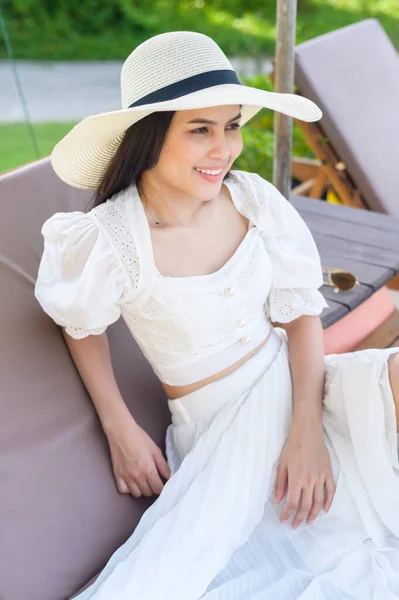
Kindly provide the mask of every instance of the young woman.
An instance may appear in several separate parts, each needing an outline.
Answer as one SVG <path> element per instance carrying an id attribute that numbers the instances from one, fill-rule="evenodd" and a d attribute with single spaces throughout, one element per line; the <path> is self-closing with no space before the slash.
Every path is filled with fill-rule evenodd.
<path id="1" fill-rule="evenodd" d="M 326 304 L 318 289 L 322 283 L 320 261 L 314 241 L 302 219 L 272 185 L 255 174 L 230 170 L 242 150 L 241 126 L 264 106 L 308 121 L 320 119 L 320 110 L 305 98 L 271 93 L 242 86 L 226 57 L 211 39 L 193 32 L 176 32 L 153 37 L 134 50 L 122 68 L 122 110 L 85 119 L 53 150 L 53 168 L 63 180 L 78 187 L 96 189 L 94 206 L 89 212 L 57 213 L 43 225 L 45 245 L 35 293 L 44 310 L 65 330 L 66 341 L 107 434 L 118 490 L 134 496 L 160 494 L 127 542 L 114 553 L 95 583 L 77 597 L 81 600 L 217 600 L 318 600 L 399 598 L 399 468 L 396 439 L 399 392 L 399 363 L 395 349 L 324 357 L 320 314 Z M 172 417 L 166 440 L 167 459 L 129 413 L 114 380 L 105 329 L 121 315 L 165 388 Z"/>

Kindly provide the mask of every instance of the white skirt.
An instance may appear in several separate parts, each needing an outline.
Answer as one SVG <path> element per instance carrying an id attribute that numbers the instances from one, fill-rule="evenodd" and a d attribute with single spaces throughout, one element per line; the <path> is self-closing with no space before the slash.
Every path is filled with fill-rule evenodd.
<path id="1" fill-rule="evenodd" d="M 276 506 L 271 503 L 279 457 L 290 427 L 292 398 L 286 336 L 284 330 L 275 330 L 262 350 L 230 375 L 180 399 L 169 401 L 173 423 L 167 430 L 167 458 L 173 474 L 160 496 L 146 512 L 131 537 L 114 554 L 94 584 L 76 598 L 80 600 L 347 600 L 391 600 L 399 598 L 399 471 L 394 404 L 388 376 L 387 358 L 399 349 L 375 350 L 326 357 L 326 382 L 323 418 L 326 444 L 330 452 L 337 488 L 330 511 L 322 514 L 310 525 L 304 524 L 294 531 L 289 521 L 283 525 L 278 521 L 285 501 Z"/>

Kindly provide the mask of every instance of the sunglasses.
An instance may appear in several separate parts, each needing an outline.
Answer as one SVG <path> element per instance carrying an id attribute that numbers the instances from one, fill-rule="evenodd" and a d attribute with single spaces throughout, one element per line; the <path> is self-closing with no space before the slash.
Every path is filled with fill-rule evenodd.
<path id="1" fill-rule="evenodd" d="M 345 270 L 327 267 L 322 267 L 323 277 L 323 285 L 329 285 L 333 287 L 335 293 L 343 292 L 352 290 L 356 285 L 359 285 L 359 282 L 354 274 L 350 272 Z"/>

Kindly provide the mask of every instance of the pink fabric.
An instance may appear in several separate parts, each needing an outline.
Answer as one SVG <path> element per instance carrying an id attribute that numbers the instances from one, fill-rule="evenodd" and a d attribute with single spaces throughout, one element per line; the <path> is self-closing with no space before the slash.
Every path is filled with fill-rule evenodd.
<path id="1" fill-rule="evenodd" d="M 354 310 L 328 328 L 324 332 L 325 354 L 332 354 L 349 352 L 355 350 L 369 335 L 395 312 L 395 308 L 389 291 L 385 286 L 372 295 L 371 297 L 360 305 Z"/>

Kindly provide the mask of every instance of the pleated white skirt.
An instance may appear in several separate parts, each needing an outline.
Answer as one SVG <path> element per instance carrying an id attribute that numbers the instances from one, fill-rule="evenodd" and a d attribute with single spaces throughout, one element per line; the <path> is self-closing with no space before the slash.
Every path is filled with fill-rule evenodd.
<path id="1" fill-rule="evenodd" d="M 292 395 L 285 331 L 277 329 L 262 350 L 230 375 L 178 400 L 169 401 L 173 422 L 167 432 L 167 456 L 172 474 L 161 495 L 144 515 L 132 536 L 114 554 L 95 583 L 78 596 L 79 600 L 385 600 L 399 599 L 399 471 L 394 404 L 388 376 L 387 358 L 399 349 L 375 350 L 326 357 L 326 382 L 324 406 L 325 441 L 330 452 L 337 489 L 330 512 L 321 514 L 311 525 L 303 524 L 294 531 L 289 521 L 283 525 L 278 521 L 285 501 L 277 506 L 271 503 L 279 457 L 290 427 Z"/>

